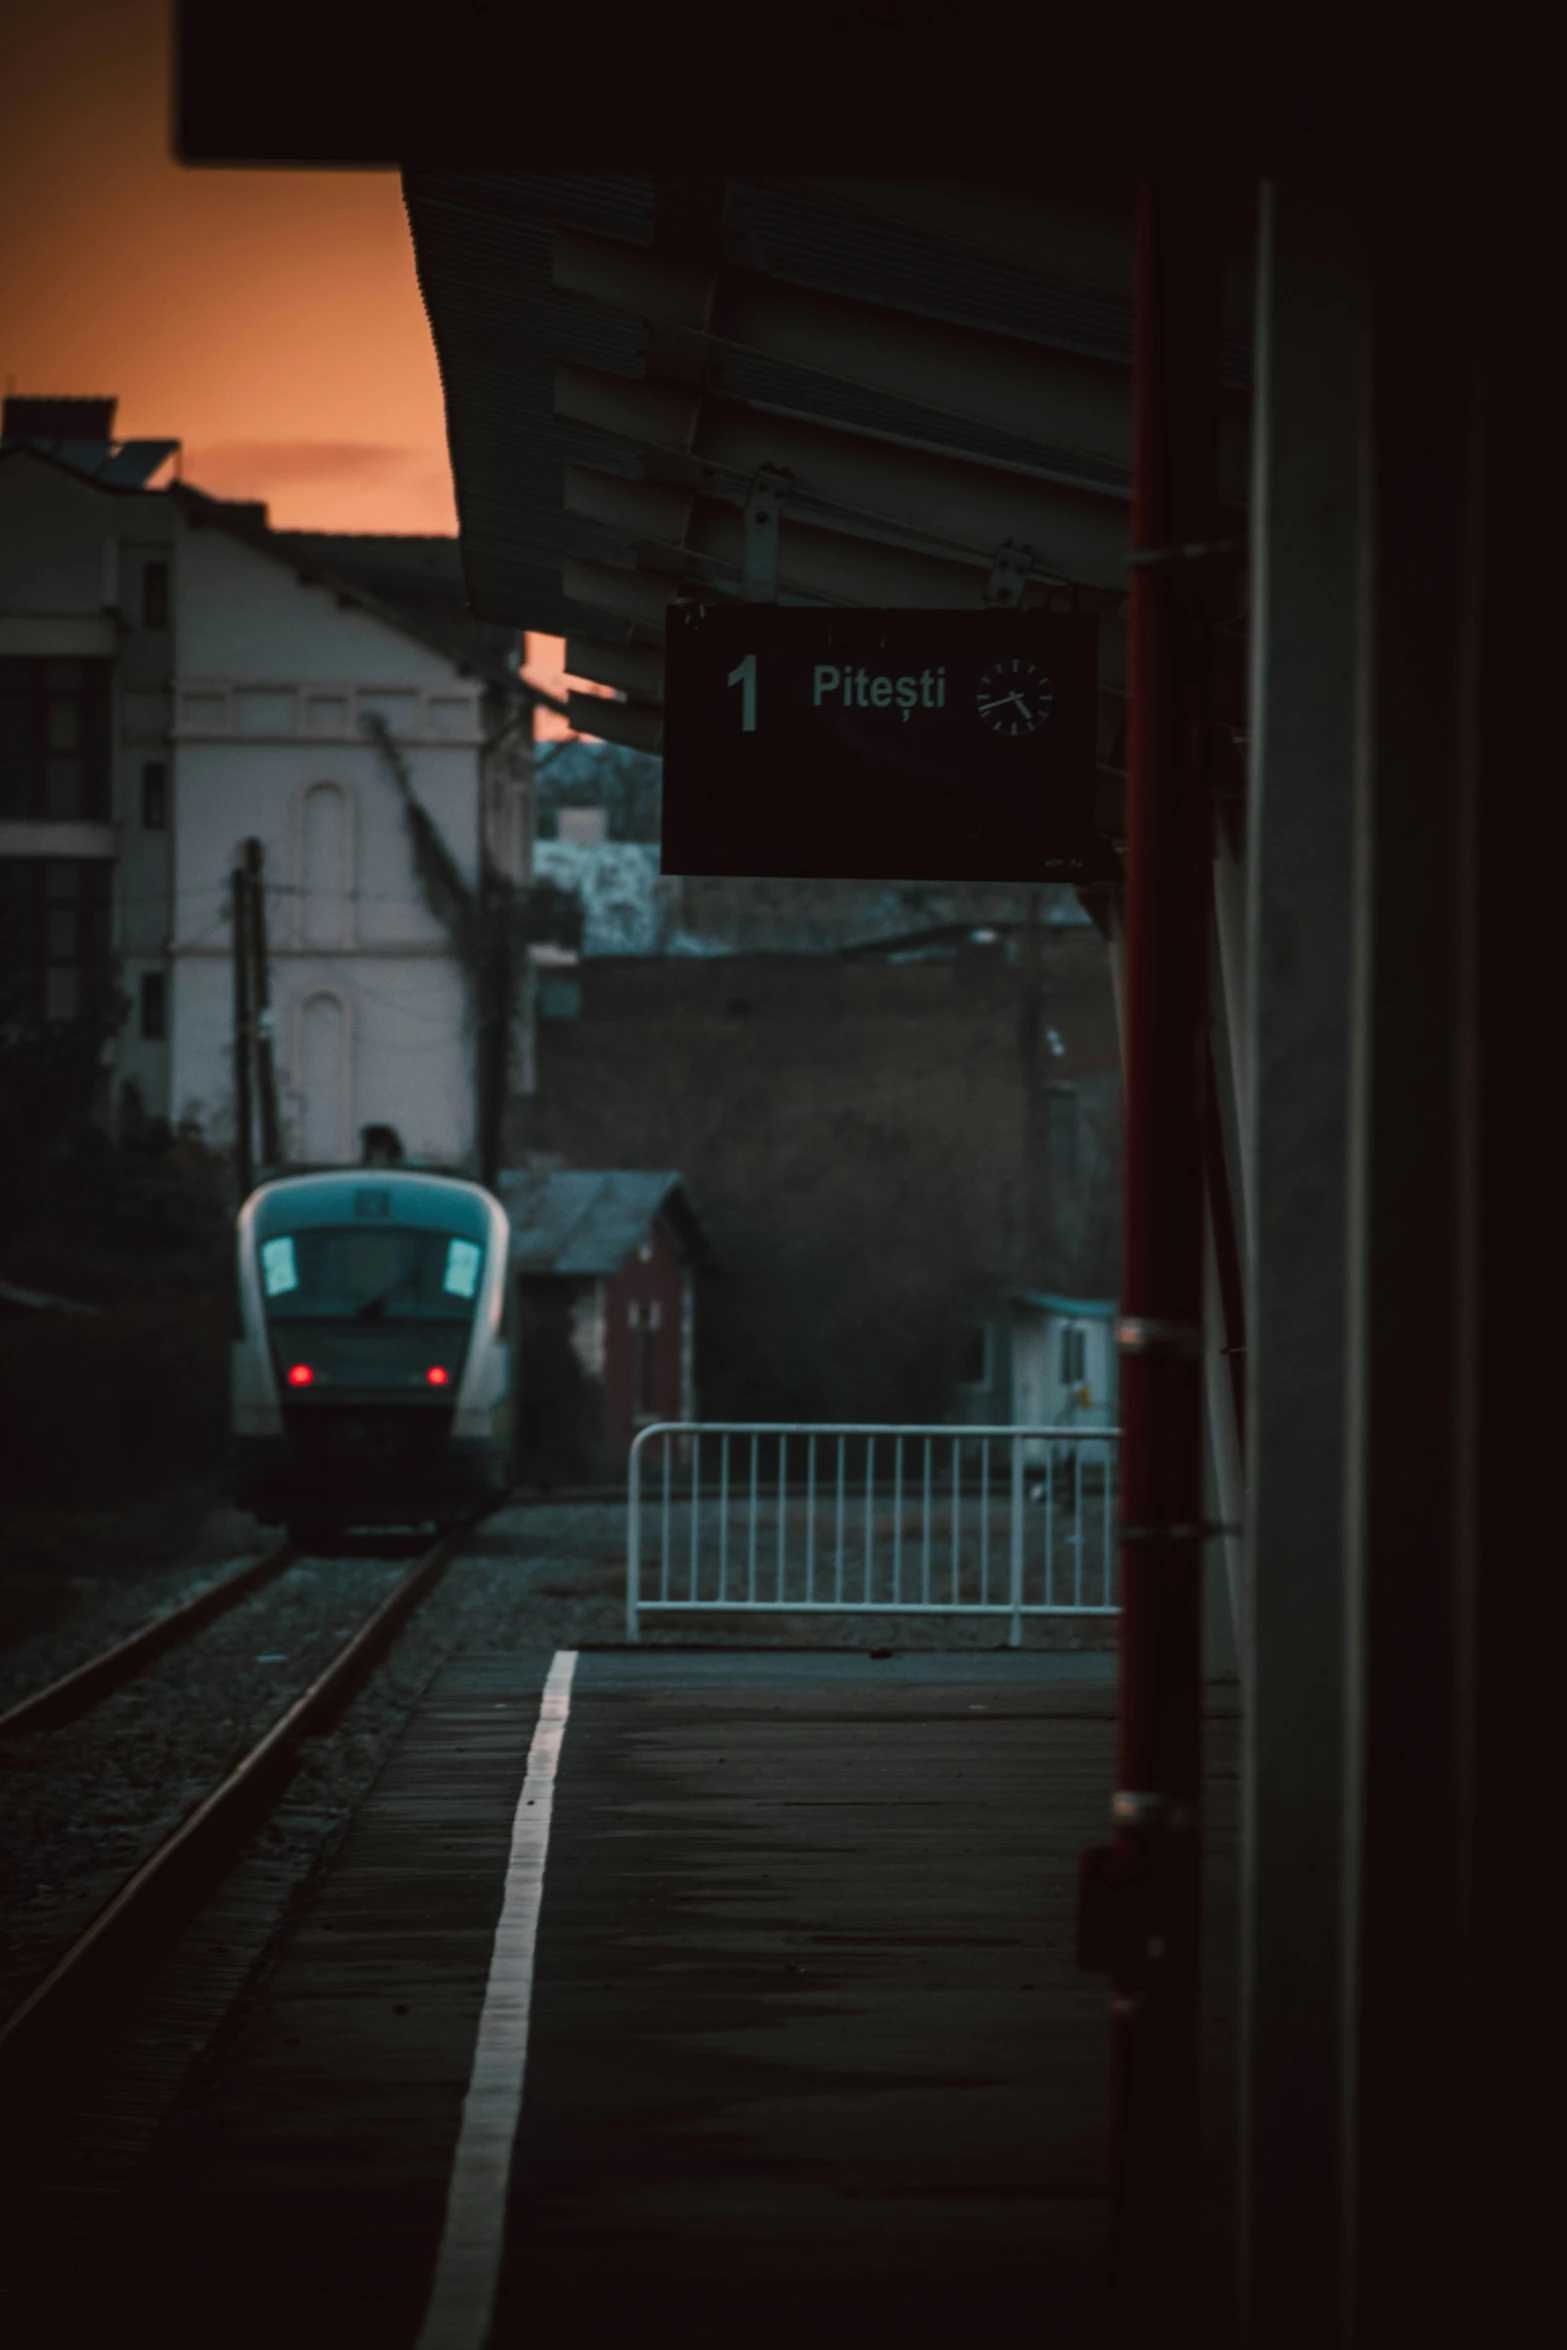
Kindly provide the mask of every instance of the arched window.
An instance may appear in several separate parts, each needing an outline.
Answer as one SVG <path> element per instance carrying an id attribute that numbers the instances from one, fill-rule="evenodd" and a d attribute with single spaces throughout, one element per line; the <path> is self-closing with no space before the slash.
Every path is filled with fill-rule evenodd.
<path id="1" fill-rule="evenodd" d="M 350 1122 L 350 1045 L 347 1007 L 339 995 L 322 989 L 307 996 L 300 1007 L 296 1086 L 301 1102 L 300 1156 L 309 1165 L 342 1163 L 347 1159 Z"/>
<path id="2" fill-rule="evenodd" d="M 302 802 L 299 867 L 301 890 L 300 940 L 302 944 L 331 947 L 351 944 L 351 896 L 352 862 L 351 811 L 347 793 L 337 784 L 321 782 L 309 787 Z"/>

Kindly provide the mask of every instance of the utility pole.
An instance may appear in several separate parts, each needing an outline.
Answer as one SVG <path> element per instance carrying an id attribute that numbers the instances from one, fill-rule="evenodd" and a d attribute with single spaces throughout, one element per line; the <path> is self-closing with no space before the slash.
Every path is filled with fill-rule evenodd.
<path id="1" fill-rule="evenodd" d="M 479 968 L 477 974 L 478 1012 L 476 1040 L 476 1098 L 479 1180 L 493 1191 L 498 1180 L 510 1050 L 512 892 L 509 882 L 486 857 L 482 863 L 479 884 Z"/>
<path id="2" fill-rule="evenodd" d="M 251 954 L 261 1165 L 268 1170 L 276 1169 L 281 1158 L 263 872 L 263 849 L 260 840 L 251 837 L 244 844 L 245 871 L 251 918 L 249 943 Z"/>
<path id="3" fill-rule="evenodd" d="M 503 927 L 505 921 L 503 884 L 497 855 L 500 815 L 501 744 L 492 737 L 481 754 L 479 850 L 474 907 L 475 1077 L 475 1152 L 479 1182 L 493 1190 L 497 1181 L 506 1053 L 506 1018 Z"/>
<path id="4" fill-rule="evenodd" d="M 231 916 L 233 963 L 233 1026 L 235 1161 L 236 1180 L 241 1201 L 254 1189 L 251 1078 L 252 1018 L 250 988 L 250 936 L 248 875 L 241 864 L 231 874 Z"/>

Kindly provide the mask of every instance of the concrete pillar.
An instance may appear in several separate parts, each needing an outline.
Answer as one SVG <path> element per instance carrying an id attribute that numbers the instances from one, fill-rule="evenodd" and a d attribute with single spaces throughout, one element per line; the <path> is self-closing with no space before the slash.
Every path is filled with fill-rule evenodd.
<path id="1" fill-rule="evenodd" d="M 1346 1550 L 1345 2106 L 1352 2343 L 1451 2339 L 1455 2289 L 1472 2242 L 1474 2196 L 1460 2184 L 1473 2153 L 1461 2121 L 1457 2053 L 1462 1997 L 1462 1614 L 1458 1598 L 1464 1389 L 1472 1370 L 1462 1315 L 1461 1170 L 1467 1151 L 1461 1040 L 1468 1013 L 1463 942 L 1475 846 L 1461 819 L 1462 697 L 1478 588 L 1469 506 L 1476 391 L 1474 300 L 1492 250 L 1477 251 L 1469 190 L 1410 174 L 1377 195 L 1365 234 L 1372 361 L 1368 424 L 1376 566 L 1362 621 L 1367 690 L 1356 798 L 1355 1084 L 1350 1138 L 1349 1479 Z M 1541 1016 L 1526 998 L 1513 1012 L 1521 1023 Z M 1498 768 L 1488 779 L 1496 796 L 1513 780 Z"/>
<path id="2" fill-rule="evenodd" d="M 1245 2339 L 1271 2350 L 1328 2350 L 1341 2339 L 1340 2007 L 1345 1468 L 1346 1133 L 1350 1078 L 1351 913 L 1361 577 L 1366 523 L 1361 476 L 1364 393 L 1356 240 L 1297 194 L 1265 187 L 1259 221 L 1253 510 L 1247 1023 L 1240 1039 L 1248 1249 L 1247 1584 L 1241 1611 L 1244 1655 L 1240 2285 Z"/>

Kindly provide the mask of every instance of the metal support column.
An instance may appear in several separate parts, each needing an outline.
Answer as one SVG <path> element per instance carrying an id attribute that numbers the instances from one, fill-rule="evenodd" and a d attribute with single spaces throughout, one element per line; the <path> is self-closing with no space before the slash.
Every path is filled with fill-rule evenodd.
<path id="1" fill-rule="evenodd" d="M 1205 586 L 1217 554 L 1218 365 L 1224 248 L 1215 194 L 1190 183 L 1149 182 L 1140 189 L 1134 439 L 1126 927 L 1126 1093 L 1122 1353 L 1122 1623 L 1119 1788 L 1114 1798 L 1116 1926 L 1107 1955 L 1113 1982 L 1112 2282 L 1119 2339 L 1178 2330 L 1195 2315 L 1199 2270 L 1198 2115 L 1203 1527 L 1204 1148 L 1211 839 L 1204 729 L 1213 639 Z"/>

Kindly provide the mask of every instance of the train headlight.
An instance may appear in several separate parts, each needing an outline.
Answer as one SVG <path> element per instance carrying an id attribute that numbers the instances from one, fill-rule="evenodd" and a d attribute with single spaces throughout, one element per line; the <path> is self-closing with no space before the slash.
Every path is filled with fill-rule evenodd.
<path id="1" fill-rule="evenodd" d="M 313 1383 L 314 1373 L 312 1367 L 307 1364 L 292 1364 L 287 1373 L 288 1383 L 294 1387 L 303 1387 Z"/>

